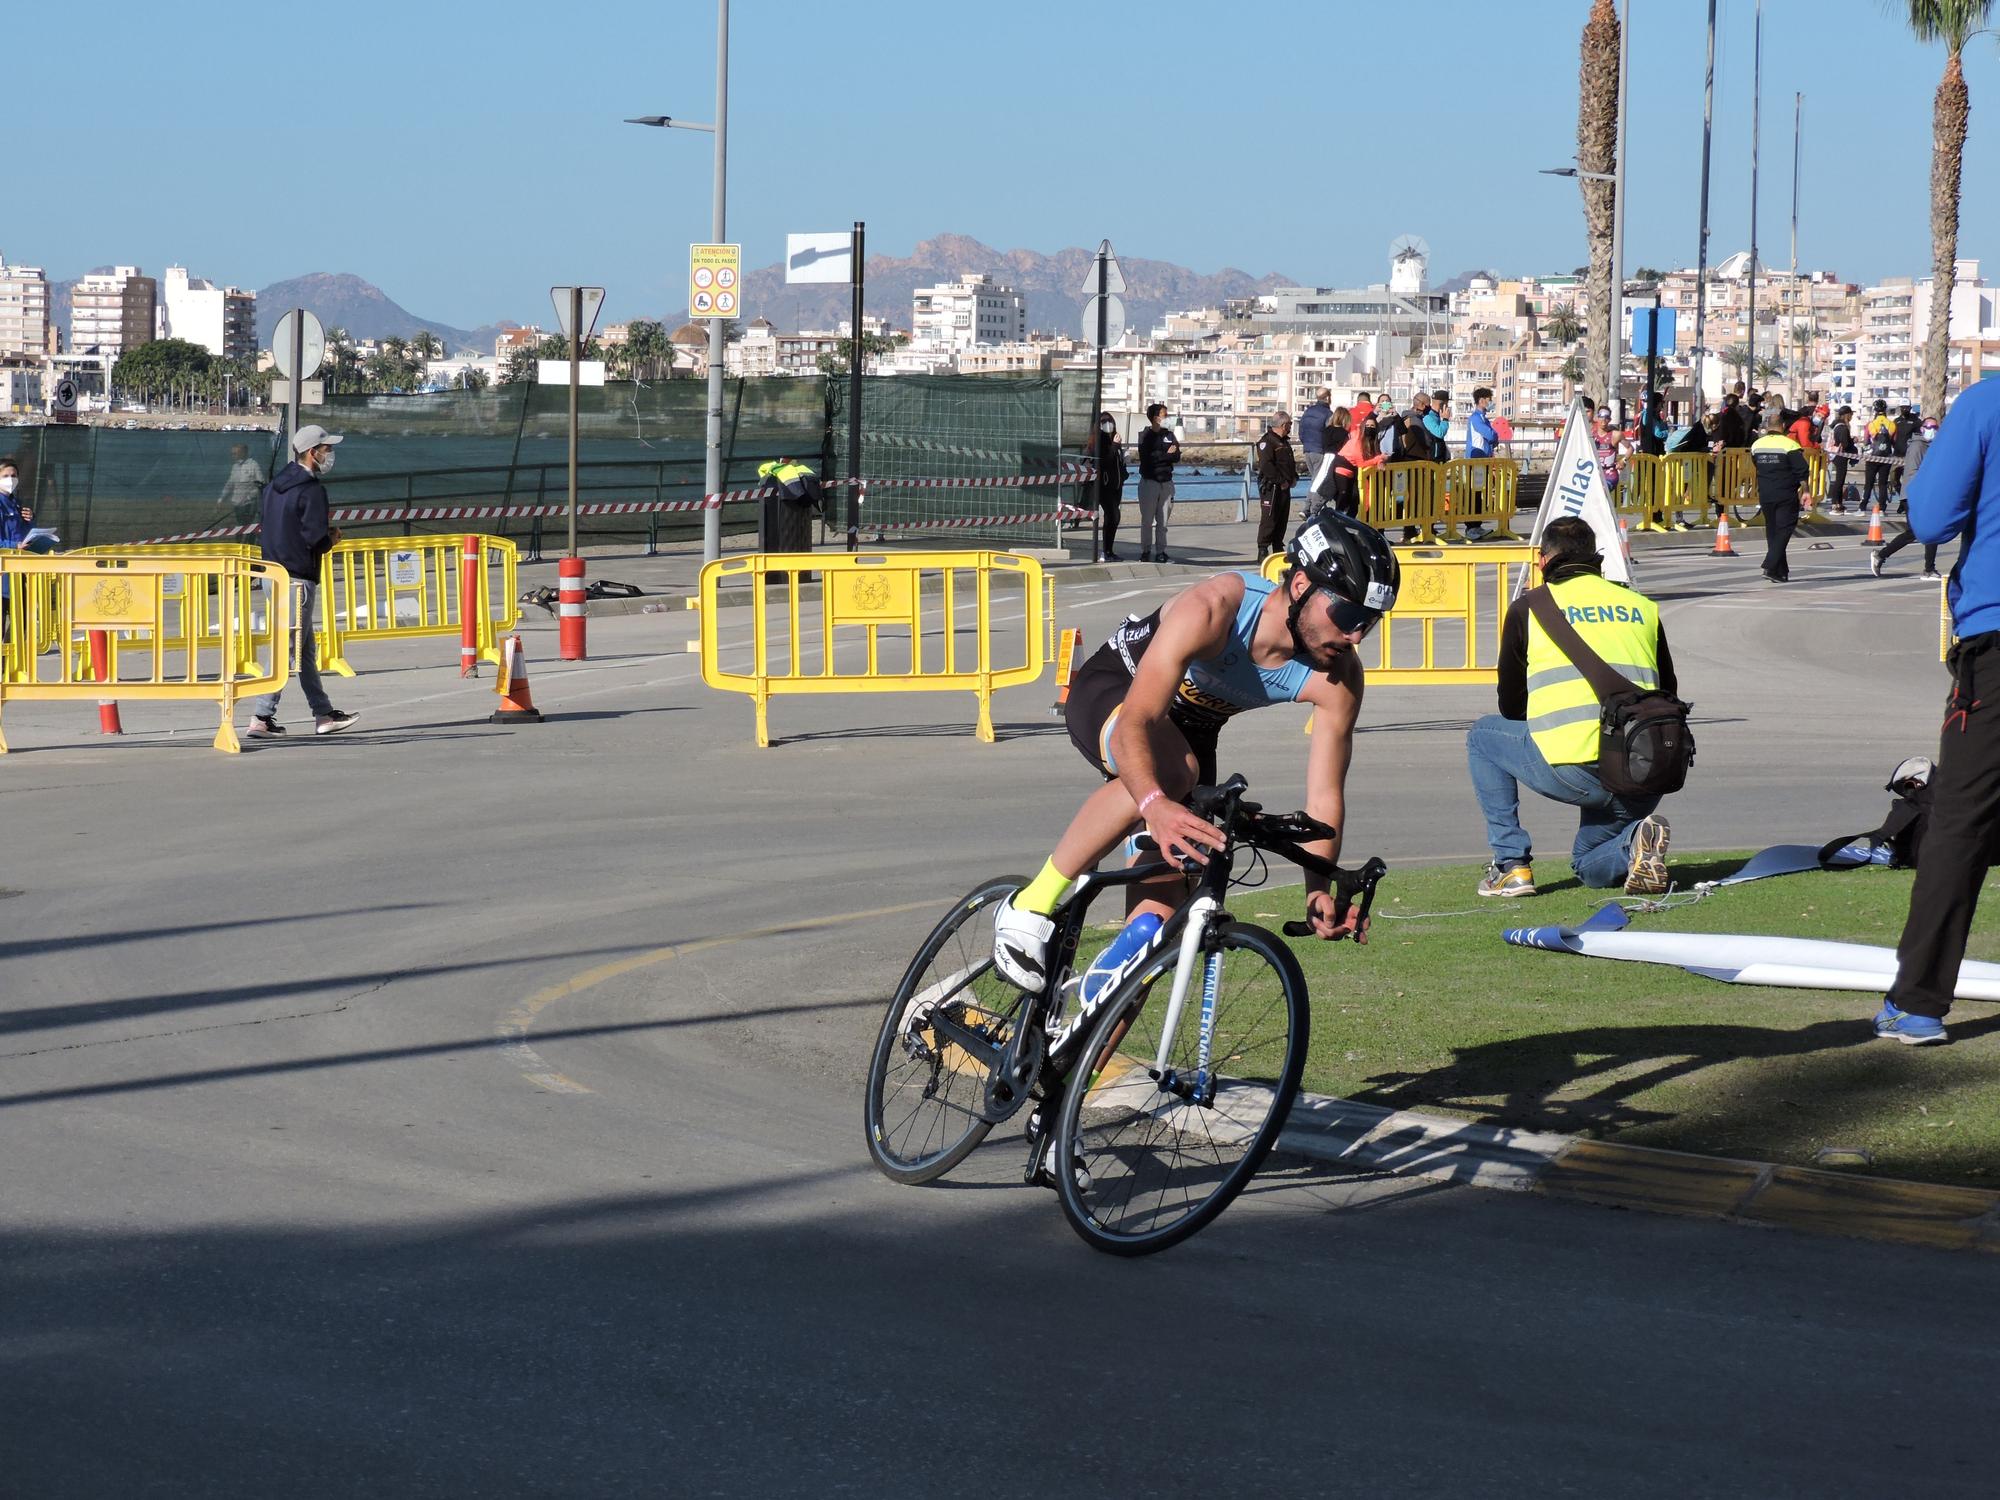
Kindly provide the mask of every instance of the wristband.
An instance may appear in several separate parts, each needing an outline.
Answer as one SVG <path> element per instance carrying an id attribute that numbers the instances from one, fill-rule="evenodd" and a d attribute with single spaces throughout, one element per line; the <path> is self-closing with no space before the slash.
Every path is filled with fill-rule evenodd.
<path id="1" fill-rule="evenodd" d="M 1137 811 L 1140 816 L 1144 816 L 1148 807 L 1155 801 L 1161 799 L 1164 795 L 1163 789 L 1156 787 L 1140 799 L 1137 805 Z"/>

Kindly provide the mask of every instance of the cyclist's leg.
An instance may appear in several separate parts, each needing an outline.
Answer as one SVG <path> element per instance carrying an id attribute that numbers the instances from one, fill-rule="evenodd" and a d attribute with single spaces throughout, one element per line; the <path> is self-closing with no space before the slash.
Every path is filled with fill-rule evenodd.
<path id="1" fill-rule="evenodd" d="M 1056 846 L 1051 860 L 1057 871 L 1070 882 L 1105 859 L 1133 830 L 1140 820 L 1134 798 L 1120 779 L 1109 744 L 1120 710 L 1113 706 L 1096 736 L 1099 751 L 1096 763 L 1108 780 L 1086 800 Z M 1202 773 L 1203 762 L 1177 725 L 1165 721 L 1154 728 L 1152 748 L 1165 794 L 1178 800 L 1192 791 Z M 1175 892 L 1160 914 L 1170 912 L 1180 886 L 1179 876 L 1163 883 Z"/>

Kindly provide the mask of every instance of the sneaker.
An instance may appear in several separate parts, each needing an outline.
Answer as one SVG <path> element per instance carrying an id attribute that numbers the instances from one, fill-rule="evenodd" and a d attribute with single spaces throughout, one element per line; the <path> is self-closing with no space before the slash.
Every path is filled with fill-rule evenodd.
<path id="1" fill-rule="evenodd" d="M 1876 1037 L 1896 1040 L 1908 1045 L 1944 1044 L 1949 1040 L 1943 1021 L 1939 1018 L 1908 1013 L 1886 999 L 1873 1020 Z"/>
<path id="2" fill-rule="evenodd" d="M 1158 564 L 1166 565 L 1174 563 L 1174 559 L 1164 552 L 1160 552 L 1155 555 L 1153 560 Z"/>
<path id="3" fill-rule="evenodd" d="M 1920 581 L 1932 582 L 1941 581 L 1942 577 L 1941 573 L 1934 569 L 1923 571 L 1920 575 Z"/>
<path id="4" fill-rule="evenodd" d="M 1143 562 L 1150 563 L 1154 561 L 1154 555 L 1148 551 L 1142 551 L 1139 560 Z"/>
<path id="5" fill-rule="evenodd" d="M 1510 898 L 1536 895 L 1531 865 L 1517 864 L 1504 869 L 1494 863 L 1476 889 L 1479 896 Z"/>
<path id="6" fill-rule="evenodd" d="M 1118 562 L 1123 560 L 1113 551 L 1107 548 L 1101 555 L 1099 559 L 1100 562 Z"/>
<path id="7" fill-rule="evenodd" d="M 288 731 L 271 716 L 254 716 L 252 725 L 247 732 L 249 737 L 258 738 L 271 738 L 284 737 Z"/>
<path id="8" fill-rule="evenodd" d="M 1631 845 L 1631 860 L 1623 891 L 1630 895 L 1659 895 L 1668 892 L 1669 882 L 1665 861 L 1670 841 L 1670 828 L 1667 820 L 1656 815 L 1648 815 L 1636 825 Z"/>
<path id="9" fill-rule="evenodd" d="M 328 714 L 316 718 L 314 731 L 316 735 L 323 736 L 339 733 L 351 727 L 358 718 L 358 714 L 334 710 Z"/>
<path id="10" fill-rule="evenodd" d="M 1883 556 L 1878 551 L 1869 556 L 1869 565 L 1872 575 L 1878 578 L 1883 577 Z"/>
<path id="11" fill-rule="evenodd" d="M 1010 898 L 999 908 L 995 920 L 994 965 L 1008 982 L 1030 993 L 1039 992 L 1045 984 L 1048 945 L 1054 933 L 1055 925 L 1051 917 L 1018 909 Z"/>

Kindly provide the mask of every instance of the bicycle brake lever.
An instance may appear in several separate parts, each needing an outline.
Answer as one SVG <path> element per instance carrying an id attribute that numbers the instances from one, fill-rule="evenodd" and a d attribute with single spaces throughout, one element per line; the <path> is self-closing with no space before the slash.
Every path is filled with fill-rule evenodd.
<path id="1" fill-rule="evenodd" d="M 1356 871 L 1336 867 L 1334 885 L 1339 898 L 1353 904 L 1355 897 L 1360 897 L 1355 924 L 1365 923 L 1369 916 L 1379 881 L 1387 874 L 1387 865 L 1378 857 L 1372 857 Z M 1302 937 L 1315 935 L 1311 922 L 1294 920 L 1284 923 L 1281 930 L 1287 937 Z"/>

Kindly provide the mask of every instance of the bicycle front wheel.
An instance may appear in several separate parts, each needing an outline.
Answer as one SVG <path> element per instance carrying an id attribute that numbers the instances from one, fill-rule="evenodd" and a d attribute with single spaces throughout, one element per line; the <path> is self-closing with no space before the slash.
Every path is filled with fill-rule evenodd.
<path id="1" fill-rule="evenodd" d="M 996 1048 L 1008 1043 L 1028 1000 L 993 969 L 994 917 L 1002 902 L 1027 883 L 1020 877 L 1004 877 L 986 883 L 960 900 L 932 931 L 906 971 L 888 1007 L 872 1059 L 866 1090 L 866 1127 L 870 1155 L 883 1174 L 903 1183 L 920 1183 L 939 1177 L 963 1160 L 992 1129 L 983 1114 L 990 1063 L 942 1033 L 932 1022 L 940 1016 L 984 1037 Z"/>
<path id="2" fill-rule="evenodd" d="M 1106 1010 L 1081 1053 L 1058 1115 L 1057 1186 L 1066 1218 L 1087 1243 L 1112 1254 L 1139 1255 L 1169 1248 L 1213 1220 L 1246 1185 L 1274 1144 L 1299 1085 L 1308 1043 L 1308 1000 L 1304 976 L 1290 948 L 1263 928 L 1229 922 L 1216 932 L 1217 952 L 1204 956 L 1172 1034 L 1162 1043 L 1172 987 L 1164 976 L 1127 1005 Z"/>

